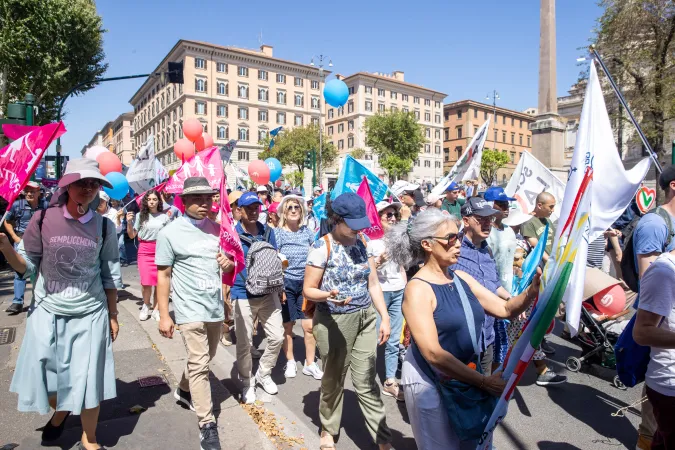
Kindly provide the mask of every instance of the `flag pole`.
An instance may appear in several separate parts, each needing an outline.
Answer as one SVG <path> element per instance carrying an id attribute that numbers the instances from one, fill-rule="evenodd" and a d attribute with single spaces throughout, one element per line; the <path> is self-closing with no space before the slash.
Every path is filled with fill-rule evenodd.
<path id="1" fill-rule="evenodd" d="M 619 101 L 627 113 L 632 123 L 635 127 L 643 144 L 647 149 L 660 175 L 663 169 L 656 155 L 643 132 L 632 112 L 621 92 L 609 72 L 595 46 L 591 45 L 590 47 L 590 51 L 594 59 L 598 62 L 616 94 Z"/>

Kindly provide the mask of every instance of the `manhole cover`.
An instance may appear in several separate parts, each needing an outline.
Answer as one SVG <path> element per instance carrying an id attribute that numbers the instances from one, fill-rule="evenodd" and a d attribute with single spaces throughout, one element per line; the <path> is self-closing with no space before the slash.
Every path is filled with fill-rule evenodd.
<path id="1" fill-rule="evenodd" d="M 138 382 L 141 387 L 148 387 L 162 385 L 166 385 L 168 384 L 164 376 L 148 376 L 146 377 L 139 377 Z"/>
<path id="2" fill-rule="evenodd" d="M 5 328 L 1 328 L 0 331 L 0 345 L 4 345 L 13 343 L 15 339 L 16 331 L 17 330 L 13 327 L 9 327 Z"/>

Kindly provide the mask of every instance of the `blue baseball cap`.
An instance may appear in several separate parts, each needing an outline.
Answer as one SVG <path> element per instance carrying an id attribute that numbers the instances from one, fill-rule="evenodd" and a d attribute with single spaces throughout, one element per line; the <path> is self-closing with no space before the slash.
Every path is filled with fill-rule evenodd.
<path id="1" fill-rule="evenodd" d="M 340 195 L 331 203 L 331 208 L 335 214 L 343 218 L 348 227 L 356 231 L 371 227 L 371 222 L 367 216 L 365 203 L 363 199 L 355 193 L 348 192 Z"/>
<path id="2" fill-rule="evenodd" d="M 449 192 L 453 191 L 461 189 L 460 188 L 460 186 L 454 181 L 450 183 L 450 185 L 446 188 L 445 192 Z"/>
<path id="3" fill-rule="evenodd" d="M 262 204 L 256 193 L 250 192 L 245 192 L 239 199 L 237 203 L 238 207 L 243 207 L 255 204 Z"/>
<path id="4" fill-rule="evenodd" d="M 485 201 L 503 201 L 507 202 L 512 201 L 516 201 L 516 198 L 508 197 L 503 188 L 498 186 L 492 186 L 485 191 L 484 196 Z"/>

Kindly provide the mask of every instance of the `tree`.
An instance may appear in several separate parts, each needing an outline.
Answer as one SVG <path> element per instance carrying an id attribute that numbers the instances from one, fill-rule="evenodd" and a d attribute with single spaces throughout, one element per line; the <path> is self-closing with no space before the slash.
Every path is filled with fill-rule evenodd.
<path id="1" fill-rule="evenodd" d="M 482 152 L 482 156 L 480 170 L 480 175 L 483 181 L 487 186 L 491 186 L 497 178 L 497 171 L 501 168 L 505 167 L 509 161 L 507 154 L 497 150 L 491 150 L 485 147 Z"/>
<path id="2" fill-rule="evenodd" d="M 3 0 L 0 4 L 0 111 L 6 112 L 7 103 L 24 99 L 25 93 L 33 93 L 39 112 L 36 122 L 43 124 L 56 119 L 59 101 L 75 84 L 99 78 L 106 72 L 108 66 L 104 61 L 102 22 L 93 0 Z M 78 94 L 91 89 L 95 85 L 85 85 L 74 92 Z"/>
<path id="3" fill-rule="evenodd" d="M 353 149 L 350 153 L 351 156 L 356 159 L 361 159 L 365 158 L 366 154 L 366 150 L 362 148 L 355 148 L 357 149 Z"/>
<path id="4" fill-rule="evenodd" d="M 298 170 L 293 172 L 288 175 L 286 179 L 288 183 L 289 183 L 294 187 L 299 187 L 303 185 L 304 181 L 304 175 L 303 171 Z"/>
<path id="5" fill-rule="evenodd" d="M 396 180 L 411 171 L 413 162 L 417 159 L 422 145 L 427 142 L 424 133 L 424 127 L 420 125 L 412 112 L 390 111 L 377 114 L 366 119 L 363 128 L 366 135 L 366 145 L 372 148 L 379 158 L 380 165 L 387 173 L 391 180 Z"/>
<path id="6" fill-rule="evenodd" d="M 619 83 L 625 97 L 652 147 L 661 160 L 664 156 L 664 132 L 666 122 L 675 116 L 675 4 L 670 0 L 601 0 L 600 4 L 604 9 L 604 13 L 598 20 L 594 42 L 614 79 Z"/>
<path id="7" fill-rule="evenodd" d="M 258 143 L 264 147 L 264 151 L 260 153 L 259 158 L 264 159 L 271 157 L 277 158 L 281 162 L 283 166 L 294 166 L 301 172 L 303 170 L 306 152 L 310 150 L 317 150 L 317 164 L 321 164 L 322 169 L 329 166 L 337 159 L 338 154 L 337 150 L 330 140 L 323 138 L 323 148 L 320 156 L 319 152 L 319 127 L 316 125 L 310 125 L 283 130 L 274 139 L 274 145 L 270 150 L 269 145 L 271 137 L 267 137 Z"/>

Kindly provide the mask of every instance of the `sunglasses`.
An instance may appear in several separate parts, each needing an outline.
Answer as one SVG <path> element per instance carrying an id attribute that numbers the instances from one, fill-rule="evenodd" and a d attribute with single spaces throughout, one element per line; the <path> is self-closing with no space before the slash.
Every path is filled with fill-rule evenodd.
<path id="1" fill-rule="evenodd" d="M 448 242 L 447 245 L 450 246 L 454 245 L 463 235 L 462 233 L 450 233 L 446 236 L 440 237 L 430 236 L 425 239 L 441 240 L 445 240 Z"/>
<path id="2" fill-rule="evenodd" d="M 88 188 L 91 189 L 96 189 L 100 188 L 101 184 L 102 183 L 98 180 L 89 178 L 84 178 L 86 179 L 81 179 L 76 181 L 72 183 L 75 187 L 82 189 Z"/>
<path id="3" fill-rule="evenodd" d="M 388 219 L 395 217 L 396 217 L 397 214 L 392 212 L 388 212 L 388 213 L 382 215 Z"/>
<path id="4" fill-rule="evenodd" d="M 296 210 L 300 211 L 301 209 L 302 208 L 298 205 L 290 205 L 286 207 L 286 211 L 292 211 Z"/>

